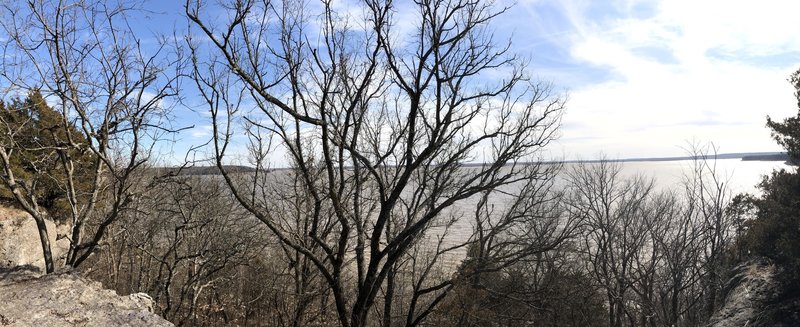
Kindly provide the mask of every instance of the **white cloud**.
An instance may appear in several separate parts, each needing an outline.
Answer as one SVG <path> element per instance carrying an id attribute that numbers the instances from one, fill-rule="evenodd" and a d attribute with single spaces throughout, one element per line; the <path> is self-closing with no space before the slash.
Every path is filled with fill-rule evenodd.
<path id="1" fill-rule="evenodd" d="M 200 125 L 202 126 L 197 126 L 192 129 L 191 136 L 195 138 L 201 138 L 206 139 L 210 138 L 211 135 L 213 131 L 213 126 L 211 125 Z"/>
<path id="2" fill-rule="evenodd" d="M 695 1 L 682 0 L 678 1 L 663 1 L 659 3 L 657 21 L 663 24 L 671 24 L 680 28 L 683 33 L 682 38 L 687 49 L 707 49 L 719 47 L 742 54 L 762 55 L 795 49 L 800 45 L 800 36 L 797 32 L 796 14 L 800 11 L 800 2 L 771 0 L 761 1 Z"/>
<path id="3" fill-rule="evenodd" d="M 714 141 L 725 152 L 778 150 L 764 125 L 766 116 L 785 117 L 797 113 L 792 87 L 785 78 L 800 65 L 800 59 L 787 60 L 795 49 L 800 49 L 800 34 L 796 33 L 798 25 L 793 15 L 800 11 L 800 2 L 690 1 L 647 2 L 652 6 L 645 17 L 633 9 L 642 3 L 638 1 L 616 2 L 611 19 L 606 12 L 601 17 L 586 2 L 568 1 L 560 4 L 560 10 L 572 33 L 565 43 L 575 65 L 608 70 L 610 78 L 572 88 L 565 123 L 564 139 L 560 142 L 569 155 L 591 155 L 599 151 L 626 157 L 682 154 L 680 148 L 687 140 Z M 541 0 L 529 5 L 535 10 Z"/>

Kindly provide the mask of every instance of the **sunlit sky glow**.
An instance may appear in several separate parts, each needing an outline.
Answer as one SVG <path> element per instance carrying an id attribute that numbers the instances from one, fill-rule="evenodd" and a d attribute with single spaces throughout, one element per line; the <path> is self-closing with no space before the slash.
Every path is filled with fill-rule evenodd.
<path id="1" fill-rule="evenodd" d="M 514 7 L 494 22 L 496 37 L 511 39 L 514 52 L 531 59 L 530 73 L 564 91 L 569 98 L 559 141 L 549 149 L 555 155 L 572 159 L 596 157 L 599 153 L 622 158 L 680 156 L 689 142 L 713 142 L 723 153 L 740 152 L 780 151 L 765 126 L 765 117 L 782 118 L 798 113 L 788 76 L 800 66 L 800 22 L 794 17 L 800 10 L 800 1 L 706 1 L 672 0 L 641 1 L 519 0 Z M 174 148 L 176 158 L 181 158 L 188 145 L 205 142 L 211 134 L 206 115 L 184 112 L 182 119 L 197 126 L 181 134 Z M 156 3 L 151 17 L 156 23 L 148 28 L 181 28 L 183 8 L 178 4 Z M 336 8 L 347 8 L 354 0 L 339 0 Z M 399 1 L 399 13 L 409 4 Z M 499 6 L 511 2 L 499 0 Z"/>
<path id="2" fill-rule="evenodd" d="M 568 90 L 570 96 L 560 144 L 568 157 L 590 157 L 601 151 L 612 156 L 627 157 L 683 155 L 688 141 L 713 142 L 724 152 L 774 151 L 781 150 L 771 139 L 765 125 L 765 117 L 783 118 L 797 113 L 792 86 L 785 80 L 800 64 L 800 25 L 794 15 L 800 11 L 800 2 L 792 1 L 552 1 L 522 0 L 505 21 L 504 30 L 515 31 L 513 40 L 520 52 L 530 53 L 535 72 L 542 78 L 550 80 Z"/>

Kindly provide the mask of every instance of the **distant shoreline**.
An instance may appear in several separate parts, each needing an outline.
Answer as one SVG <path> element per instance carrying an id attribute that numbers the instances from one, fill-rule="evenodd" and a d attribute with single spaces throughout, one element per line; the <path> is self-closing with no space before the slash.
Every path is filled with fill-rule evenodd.
<path id="1" fill-rule="evenodd" d="M 748 153 L 731 153 L 712 155 L 705 157 L 708 159 L 740 159 L 743 161 L 781 161 L 790 164 L 788 155 L 784 152 L 750 152 Z M 215 166 L 191 166 L 189 167 L 157 167 L 151 169 L 159 170 L 163 173 L 178 175 L 218 175 L 220 170 Z M 659 157 L 639 158 L 605 159 L 606 161 L 617 162 L 656 162 L 679 161 L 698 159 L 702 159 L 702 157 L 682 156 L 678 157 Z M 255 171 L 253 167 L 238 165 L 227 165 L 226 170 L 231 173 L 249 173 Z M 592 159 L 589 160 L 544 161 L 543 164 L 552 164 L 597 163 L 603 161 L 599 159 Z M 465 163 L 462 167 L 477 167 L 483 165 L 483 163 Z M 270 168 L 269 171 L 275 171 L 286 170 L 290 168 Z M 531 164 L 529 163 L 519 163 L 522 164 Z"/>
<path id="2" fill-rule="evenodd" d="M 777 161 L 788 162 L 789 160 L 788 154 L 784 152 L 749 152 L 747 153 L 729 153 L 705 156 L 706 159 L 740 159 L 743 161 Z M 654 162 L 677 161 L 681 161 L 699 159 L 703 159 L 703 156 L 680 156 L 678 157 L 656 157 L 634 158 L 612 159 L 605 159 L 605 161 L 620 162 Z M 551 161 L 551 163 L 596 163 L 604 160 L 592 159 L 590 160 L 577 160 L 555 161 Z"/>

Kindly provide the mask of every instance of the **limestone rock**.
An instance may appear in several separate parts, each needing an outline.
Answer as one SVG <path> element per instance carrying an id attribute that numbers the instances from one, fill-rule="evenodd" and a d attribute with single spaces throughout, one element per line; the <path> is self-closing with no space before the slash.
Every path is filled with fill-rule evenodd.
<path id="1" fill-rule="evenodd" d="M 724 304 L 709 320 L 709 326 L 713 327 L 756 326 L 798 326 L 800 322 L 800 299 L 781 298 L 781 286 L 777 279 L 778 268 L 764 260 L 754 260 L 734 268 L 733 276 L 727 284 L 727 294 Z"/>
<path id="2" fill-rule="evenodd" d="M 99 283 L 91 281 L 76 274 L 67 273 L 43 275 L 30 269 L 18 268 L 0 270 L 0 298 L 4 302 L 0 307 L 0 326 L 172 326 L 172 324 L 152 312 L 153 303 L 151 298 L 145 294 L 139 293 L 129 296 L 120 296 L 111 290 L 103 289 Z"/>
<path id="3" fill-rule="evenodd" d="M 40 240 L 36 224 L 32 217 L 24 211 L 0 205 L 0 268 L 12 268 L 18 266 L 34 266 L 44 272 L 44 262 Z M 61 257 L 66 255 L 69 244 L 66 239 L 57 240 L 57 234 L 66 232 L 67 226 L 57 226 L 53 221 L 45 220 L 50 240 L 52 253 L 57 267 Z"/>

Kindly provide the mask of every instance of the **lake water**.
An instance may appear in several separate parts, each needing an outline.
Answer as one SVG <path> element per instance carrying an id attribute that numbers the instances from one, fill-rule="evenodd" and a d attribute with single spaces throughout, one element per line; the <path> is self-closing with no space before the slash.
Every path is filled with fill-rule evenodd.
<path id="1" fill-rule="evenodd" d="M 780 161 L 743 161 L 739 159 L 720 159 L 713 162 L 719 175 L 729 188 L 731 196 L 743 192 L 758 193 L 756 186 L 761 180 L 763 175 L 768 175 L 772 170 L 791 167 Z M 479 195 L 458 202 L 453 206 L 442 212 L 442 216 L 459 217 L 454 225 L 445 232 L 444 228 L 435 226 L 428 230 L 423 245 L 423 252 L 431 251 L 436 249 L 434 239 L 444 234 L 443 248 L 461 244 L 472 236 L 473 230 L 475 210 L 479 200 Z M 622 162 L 621 177 L 631 177 L 639 175 L 655 178 L 657 188 L 664 190 L 671 188 L 679 190 L 685 178 L 690 175 L 694 162 L 689 160 L 675 161 Z M 460 248 L 443 257 L 441 261 L 445 270 L 452 270 L 466 257 L 466 249 Z M 511 197 L 506 195 L 499 194 L 490 200 L 494 207 L 495 212 L 500 212 L 507 204 Z M 565 172 L 573 168 L 578 164 L 565 164 L 560 173 L 556 178 L 555 187 L 564 187 Z M 275 173 L 274 178 L 284 178 L 288 176 L 286 172 L 280 172 Z M 502 190 L 514 193 L 514 185 L 503 187 Z"/>
<path id="2" fill-rule="evenodd" d="M 762 176 L 767 175 L 775 169 L 786 169 L 790 167 L 781 161 L 743 161 L 739 159 L 720 159 L 709 163 L 714 165 L 718 177 L 727 185 L 731 196 L 744 192 L 753 193 L 758 193 L 757 184 L 762 180 Z M 663 190 L 671 189 L 680 190 L 683 181 L 691 175 L 694 162 L 690 160 L 672 161 L 622 162 L 621 177 L 632 177 L 638 175 L 655 178 L 656 188 Z M 470 237 L 473 232 L 474 214 L 478 201 L 478 197 L 474 196 L 458 203 L 442 214 L 462 217 L 447 231 L 443 246 L 453 246 L 459 244 Z M 444 265 L 451 268 L 456 267 L 459 262 L 465 258 L 466 250 L 462 248 L 444 257 Z M 576 164 L 565 164 L 555 183 L 556 187 L 563 187 L 564 172 L 574 168 Z M 495 211 L 499 211 L 510 198 L 500 196 L 494 199 L 490 199 L 490 203 L 495 204 Z M 428 241 L 445 232 L 442 228 L 434 227 L 427 233 Z"/>
<path id="3" fill-rule="evenodd" d="M 781 161 L 743 161 L 739 159 L 720 159 L 715 162 L 718 175 L 726 181 L 733 194 L 745 192 L 757 192 L 756 185 L 760 182 L 763 175 L 767 175 L 775 169 L 786 169 L 790 167 Z M 641 174 L 655 178 L 658 187 L 678 187 L 687 174 L 691 174 L 693 162 L 689 160 L 679 161 L 645 162 L 624 162 L 622 173 L 629 176 L 636 174 Z"/>

